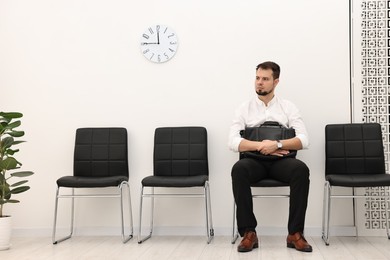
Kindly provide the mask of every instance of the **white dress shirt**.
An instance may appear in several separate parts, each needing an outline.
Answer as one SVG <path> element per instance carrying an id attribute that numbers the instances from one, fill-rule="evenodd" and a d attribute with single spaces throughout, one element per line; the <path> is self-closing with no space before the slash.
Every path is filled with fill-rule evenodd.
<path id="1" fill-rule="evenodd" d="M 302 149 L 307 149 L 309 145 L 309 140 L 307 131 L 299 111 L 297 107 L 290 101 L 274 96 L 267 106 L 256 96 L 252 99 L 244 103 L 236 110 L 234 119 L 230 128 L 229 139 L 228 145 L 231 151 L 239 152 L 239 145 L 243 138 L 240 135 L 240 131 L 245 129 L 246 126 L 251 127 L 259 126 L 266 121 L 276 121 L 286 127 L 291 127 L 295 129 L 296 137 L 299 138 L 302 144 Z"/>

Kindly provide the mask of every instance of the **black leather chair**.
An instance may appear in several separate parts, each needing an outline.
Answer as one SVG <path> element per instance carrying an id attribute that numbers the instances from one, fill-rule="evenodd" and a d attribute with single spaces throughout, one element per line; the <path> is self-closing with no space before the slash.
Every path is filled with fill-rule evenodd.
<path id="1" fill-rule="evenodd" d="M 355 198 L 368 198 L 373 197 L 385 200 L 386 210 L 386 229 L 388 238 L 390 239 L 388 224 L 389 222 L 389 214 L 388 210 L 389 196 L 388 189 L 390 185 L 390 175 L 385 173 L 385 163 L 381 127 L 379 123 L 348 123 L 344 124 L 331 124 L 326 126 L 325 131 L 325 152 L 326 156 L 325 173 L 324 201 L 322 227 L 322 237 L 326 245 L 329 245 L 329 227 L 331 198 L 352 198 L 355 204 Z M 355 188 L 383 187 L 388 197 L 375 196 L 359 195 L 355 194 Z M 352 188 L 352 194 L 342 195 L 336 195 L 331 193 L 334 186 Z M 357 235 L 356 217 L 354 211 L 354 223 Z"/>
<path id="2" fill-rule="evenodd" d="M 205 199 L 206 223 L 207 243 L 210 243 L 214 235 L 210 201 L 209 178 L 207 143 L 207 130 L 203 127 L 163 127 L 155 129 L 154 144 L 153 175 L 146 177 L 142 180 L 140 202 L 139 230 L 138 235 L 138 243 L 141 243 L 151 237 L 153 231 L 154 197 L 173 197 L 177 196 L 186 197 L 200 197 Z M 151 203 L 150 231 L 149 235 L 143 238 L 141 234 L 142 224 L 143 197 L 151 197 Z M 196 187 L 201 187 L 203 192 L 190 194 L 186 193 L 175 192 L 170 194 L 164 193 L 156 193 L 155 188 L 160 191 L 164 188 L 193 188 Z M 150 190 L 149 193 L 144 190 Z"/>
<path id="3" fill-rule="evenodd" d="M 55 203 L 54 224 L 52 237 L 53 245 L 70 238 L 73 234 L 74 212 L 74 198 L 98 198 L 111 197 L 120 199 L 122 243 L 125 243 L 133 237 L 133 225 L 129 183 L 128 160 L 128 151 L 127 130 L 124 128 L 79 128 L 76 132 L 74 155 L 73 176 L 65 176 L 58 179 Z M 72 198 L 71 209 L 70 234 L 60 239 L 56 239 L 57 219 L 58 202 L 60 198 Z M 95 191 L 99 188 L 106 188 L 109 187 L 115 187 L 117 188 L 115 193 L 96 194 L 95 192 L 86 194 L 75 194 L 75 190 L 81 188 Z M 125 234 L 124 206 L 125 192 L 127 187 L 127 191 L 129 214 L 129 229 L 128 234 Z M 60 188 L 71 188 L 71 194 L 61 194 Z"/>
<path id="4" fill-rule="evenodd" d="M 263 189 L 264 188 L 273 189 L 271 188 L 285 187 L 289 187 L 289 184 L 284 182 L 268 178 L 270 179 L 264 179 L 256 183 L 251 185 L 252 191 L 253 193 L 253 188 L 263 188 L 261 190 L 265 190 L 267 189 Z M 289 190 L 286 191 L 288 192 L 272 193 L 272 194 L 267 192 L 263 193 L 256 193 L 252 194 L 253 199 L 254 198 L 289 198 Z M 236 225 L 236 205 L 234 201 L 233 210 L 233 223 L 232 238 L 231 243 L 234 244 L 238 238 L 239 234 Z M 257 191 L 260 189 L 256 189 Z"/>

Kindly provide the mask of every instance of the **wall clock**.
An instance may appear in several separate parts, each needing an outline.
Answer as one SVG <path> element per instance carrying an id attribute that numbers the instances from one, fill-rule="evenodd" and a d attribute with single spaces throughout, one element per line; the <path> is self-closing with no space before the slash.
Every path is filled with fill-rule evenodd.
<path id="1" fill-rule="evenodd" d="M 143 33 L 141 37 L 141 50 L 144 57 L 153 62 L 158 63 L 162 63 L 167 61 L 171 59 L 175 55 L 177 50 L 178 44 L 177 36 L 174 30 L 167 26 L 161 25 L 154 25 L 147 28 Z"/>

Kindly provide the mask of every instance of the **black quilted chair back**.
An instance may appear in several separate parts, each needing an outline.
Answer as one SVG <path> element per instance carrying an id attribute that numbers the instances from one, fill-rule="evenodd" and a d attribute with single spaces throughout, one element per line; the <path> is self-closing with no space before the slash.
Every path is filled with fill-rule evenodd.
<path id="1" fill-rule="evenodd" d="M 207 134 L 207 130 L 203 127 L 163 127 L 155 129 L 154 162 L 154 176 L 185 176 L 208 175 Z"/>
<path id="2" fill-rule="evenodd" d="M 326 166 L 325 175 L 336 174 L 385 174 L 385 166 L 381 128 L 380 124 L 376 123 L 355 123 L 351 124 L 337 124 L 327 125 L 325 129 L 326 145 Z"/>
<path id="3" fill-rule="evenodd" d="M 74 156 L 74 176 L 93 177 L 128 176 L 128 162 L 127 158 L 128 154 L 127 147 L 127 130 L 124 128 L 79 128 L 76 132 L 76 136 Z"/>

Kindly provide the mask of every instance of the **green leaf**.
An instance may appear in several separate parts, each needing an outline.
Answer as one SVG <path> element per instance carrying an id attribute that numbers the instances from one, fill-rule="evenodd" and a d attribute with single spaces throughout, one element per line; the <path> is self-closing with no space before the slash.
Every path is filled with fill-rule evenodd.
<path id="1" fill-rule="evenodd" d="M 13 122 L 9 124 L 7 124 L 9 125 L 4 128 L 8 129 L 11 129 L 19 127 L 21 125 L 21 121 L 18 120 L 18 121 Z"/>
<path id="2" fill-rule="evenodd" d="M 3 128 L 6 127 L 11 120 L 12 119 L 8 119 L 6 118 L 0 117 L 0 123 Z"/>
<path id="3" fill-rule="evenodd" d="M 17 200 L 11 199 L 13 200 L 7 200 L 2 204 L 9 203 L 18 203 L 21 201 Z M 0 203 L 1 205 L 1 201 Z"/>
<path id="4" fill-rule="evenodd" d="M 24 181 L 20 181 L 15 183 L 9 186 L 11 187 L 15 187 L 19 186 L 28 182 L 28 180 L 22 180 Z"/>
<path id="5" fill-rule="evenodd" d="M 23 131 L 12 131 L 8 133 L 10 136 L 15 137 L 20 137 L 24 136 L 25 132 Z"/>
<path id="6" fill-rule="evenodd" d="M 18 152 L 19 152 L 19 149 L 14 149 L 16 150 L 11 149 L 7 149 L 6 153 L 9 155 L 13 155 Z"/>
<path id="7" fill-rule="evenodd" d="M 23 117 L 23 114 L 18 112 L 0 112 L 0 116 L 1 116 L 8 119 L 19 118 Z"/>
<path id="8" fill-rule="evenodd" d="M 24 192 L 30 189 L 30 187 L 28 186 L 23 186 L 13 189 L 10 190 L 11 194 L 16 194 Z"/>
<path id="9" fill-rule="evenodd" d="M 9 157 L 1 161 L 0 162 L 0 170 L 6 170 L 17 169 L 18 164 L 19 164 L 16 159 L 12 157 Z"/>
<path id="10" fill-rule="evenodd" d="M 1 142 L 2 144 L 1 145 L 4 150 L 7 148 L 11 147 L 14 143 L 14 138 L 12 137 L 6 137 L 2 139 Z"/>
<path id="11" fill-rule="evenodd" d="M 24 142 L 26 141 L 15 141 L 14 140 L 13 145 L 16 145 Z"/>
<path id="12" fill-rule="evenodd" d="M 25 177 L 30 176 L 34 174 L 32 171 L 21 171 L 19 172 L 15 172 L 10 174 L 11 176 L 16 177 Z"/>

